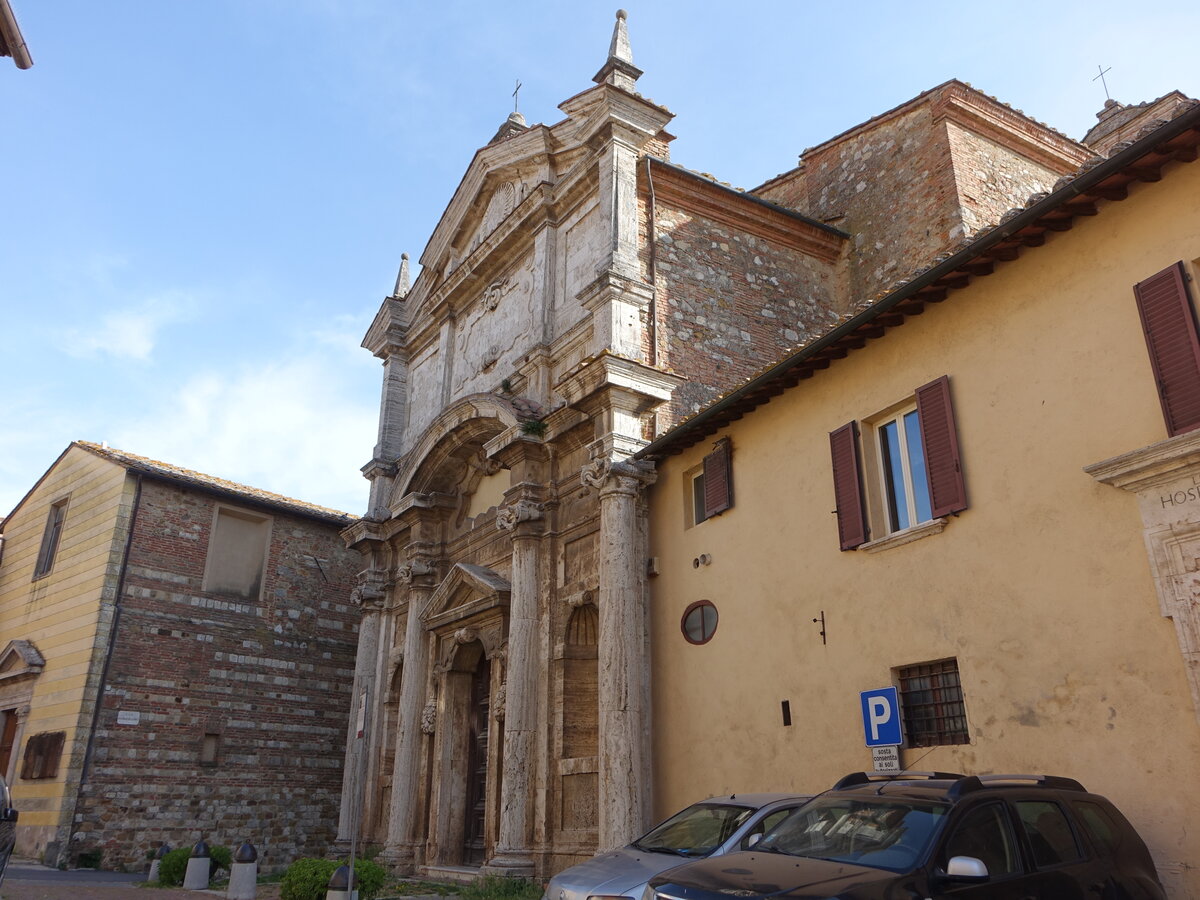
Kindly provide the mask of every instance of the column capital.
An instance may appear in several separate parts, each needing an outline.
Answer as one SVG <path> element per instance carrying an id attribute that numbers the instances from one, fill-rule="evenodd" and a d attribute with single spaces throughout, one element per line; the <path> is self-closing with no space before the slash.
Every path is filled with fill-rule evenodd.
<path id="1" fill-rule="evenodd" d="M 516 534 L 518 526 L 527 523 L 542 522 L 545 517 L 545 503 L 523 498 L 503 507 L 497 511 L 496 520 L 497 526 L 500 530 Z"/>
<path id="2" fill-rule="evenodd" d="M 367 568 L 358 573 L 358 583 L 351 593 L 350 600 L 354 605 L 362 607 L 364 612 L 378 612 L 382 611 L 391 584 L 383 570 L 375 568 Z"/>
<path id="3" fill-rule="evenodd" d="M 653 463 L 645 460 L 616 460 L 606 457 L 601 457 L 583 465 L 581 472 L 581 480 L 587 486 L 599 490 L 602 496 L 611 493 L 622 493 L 635 495 L 644 488 L 654 483 L 657 477 Z"/>
<path id="4" fill-rule="evenodd" d="M 415 558 L 397 568 L 397 576 L 399 580 L 410 586 L 419 578 L 435 574 L 437 568 L 430 562 L 421 558 Z"/>

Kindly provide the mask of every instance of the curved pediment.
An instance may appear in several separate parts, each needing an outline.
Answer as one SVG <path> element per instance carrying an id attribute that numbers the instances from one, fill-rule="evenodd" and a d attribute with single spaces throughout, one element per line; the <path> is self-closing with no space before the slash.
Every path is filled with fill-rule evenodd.
<path id="1" fill-rule="evenodd" d="M 486 472 L 489 466 L 481 455 L 484 444 L 510 428 L 518 427 L 521 420 L 517 409 L 509 399 L 493 394 L 476 394 L 461 399 L 442 411 L 426 429 L 417 443 L 400 464 L 391 501 L 393 505 L 411 492 L 455 494 L 474 471 Z"/>
<path id="2" fill-rule="evenodd" d="M 428 629 L 442 628 L 468 619 L 490 609 L 508 606 L 511 588 L 509 581 L 492 569 L 472 564 L 459 562 L 453 565 L 445 578 L 432 595 L 422 620 Z"/>

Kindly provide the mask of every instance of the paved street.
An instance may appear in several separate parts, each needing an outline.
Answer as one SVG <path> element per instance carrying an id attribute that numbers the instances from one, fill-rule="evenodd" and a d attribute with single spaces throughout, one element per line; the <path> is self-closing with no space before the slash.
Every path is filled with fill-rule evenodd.
<path id="1" fill-rule="evenodd" d="M 198 892 L 170 889 L 155 890 L 148 893 L 137 886 L 145 880 L 145 874 L 127 874 L 89 870 L 60 871 L 31 862 L 14 860 L 7 870 L 0 893 L 1 900 L 127 900 L 138 897 L 148 900 L 196 900 Z M 277 900 L 279 893 L 278 885 L 261 886 L 258 895 L 259 900 Z M 211 891 L 198 895 L 224 896 L 223 891 Z"/>

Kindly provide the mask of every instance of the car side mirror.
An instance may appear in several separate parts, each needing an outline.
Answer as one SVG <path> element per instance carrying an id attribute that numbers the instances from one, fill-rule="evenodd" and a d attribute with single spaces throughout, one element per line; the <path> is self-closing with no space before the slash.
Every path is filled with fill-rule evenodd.
<path id="1" fill-rule="evenodd" d="M 18 810 L 11 808 L 4 808 L 0 813 L 0 821 L 9 822 L 17 822 L 19 815 Z"/>
<path id="2" fill-rule="evenodd" d="M 978 858 L 967 856 L 954 856 L 948 862 L 944 878 L 958 882 L 979 882 L 986 881 L 989 877 L 989 872 L 985 863 Z"/>
<path id="3" fill-rule="evenodd" d="M 746 849 L 748 850 L 757 845 L 763 836 L 762 831 L 749 836 L 746 841 Z"/>

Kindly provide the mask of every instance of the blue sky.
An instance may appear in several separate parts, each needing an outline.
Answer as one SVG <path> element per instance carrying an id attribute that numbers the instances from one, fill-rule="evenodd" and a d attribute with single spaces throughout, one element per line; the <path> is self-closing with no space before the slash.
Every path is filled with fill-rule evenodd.
<path id="1" fill-rule="evenodd" d="M 92 440 L 350 512 L 364 511 L 367 485 L 358 472 L 373 448 L 381 371 L 359 342 L 395 276 L 402 250 L 417 258 L 472 156 L 511 112 L 514 80 L 521 79 L 520 109 L 530 122 L 559 120 L 557 104 L 586 87 L 605 59 L 616 5 L 610 2 L 411 3 L 404 0 L 209 0 L 205 3 L 74 0 L 11 0 L 36 65 L 26 72 L 1 59 L 0 348 L 5 384 L 0 394 L 0 517 L 5 516 L 72 439 Z M 673 160 L 746 188 L 793 166 L 800 151 L 954 76 L 1077 138 L 1089 128 L 1106 95 L 1093 77 L 1103 63 L 1113 97 L 1135 103 L 1177 89 L 1200 96 L 1200 72 L 1194 62 L 1200 3 L 1163 1 L 1143 16 L 1124 3 L 956 3 L 629 2 L 630 35 L 643 93 L 675 112 Z"/>

